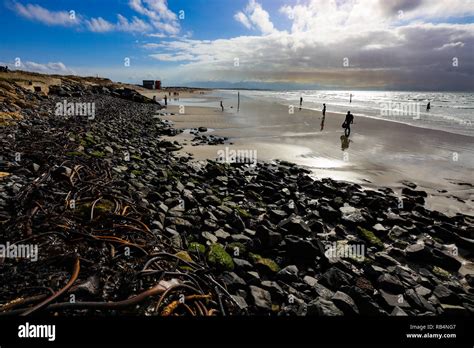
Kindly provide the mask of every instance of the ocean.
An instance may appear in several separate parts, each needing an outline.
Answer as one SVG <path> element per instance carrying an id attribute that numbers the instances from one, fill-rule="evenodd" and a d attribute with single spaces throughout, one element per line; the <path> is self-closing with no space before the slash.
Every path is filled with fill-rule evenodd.
<path id="1" fill-rule="evenodd" d="M 410 92 L 366 91 L 317 90 L 280 91 L 244 90 L 240 92 L 242 98 L 262 99 L 295 108 L 299 108 L 300 97 L 303 97 L 303 108 L 314 110 L 319 116 L 324 102 L 327 107 L 327 112 L 344 113 L 350 111 L 356 117 L 360 116 L 377 118 L 427 128 L 447 131 L 453 133 L 474 136 L 474 93 L 468 92 Z M 228 98 L 235 98 L 237 91 L 221 90 L 218 94 Z M 429 101 L 431 108 L 428 112 L 426 108 Z M 352 94 L 352 102 L 350 103 L 350 94 Z"/>

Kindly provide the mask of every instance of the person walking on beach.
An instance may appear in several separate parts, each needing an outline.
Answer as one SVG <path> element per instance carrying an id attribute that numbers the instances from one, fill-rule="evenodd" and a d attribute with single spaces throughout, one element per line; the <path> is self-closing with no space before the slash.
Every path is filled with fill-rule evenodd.
<path id="1" fill-rule="evenodd" d="M 344 122 L 341 127 L 345 129 L 345 135 L 348 137 L 350 135 L 351 131 L 350 126 L 353 122 L 354 121 L 354 117 L 351 113 L 349 110 L 346 115 L 346 117 Z"/>
<path id="2" fill-rule="evenodd" d="M 300 105 L 299 103 L 301 109 L 302 106 L 303 100 L 303 97 L 300 97 Z"/>
<path id="3" fill-rule="evenodd" d="M 220 106 L 222 110 L 222 112 L 224 112 L 224 108 L 223 103 L 224 102 L 220 101 Z"/>
<path id="4" fill-rule="evenodd" d="M 327 104 L 323 103 L 323 107 L 322 112 L 323 117 L 325 117 L 326 111 L 326 105 Z"/>
<path id="5" fill-rule="evenodd" d="M 167 106 L 167 97 L 165 94 L 164 98 L 165 106 Z"/>
<path id="6" fill-rule="evenodd" d="M 429 101 L 426 108 L 427 113 L 428 112 L 429 112 L 431 108 L 430 103 Z"/>

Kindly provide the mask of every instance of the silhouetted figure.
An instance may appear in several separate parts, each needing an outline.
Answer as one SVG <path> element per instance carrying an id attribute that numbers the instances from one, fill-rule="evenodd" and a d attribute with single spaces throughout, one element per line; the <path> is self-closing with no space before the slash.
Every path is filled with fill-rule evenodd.
<path id="1" fill-rule="evenodd" d="M 303 99 L 303 97 L 300 97 L 300 105 L 299 103 L 300 107 L 302 107 Z"/>
<path id="2" fill-rule="evenodd" d="M 353 122 L 354 121 L 354 117 L 351 113 L 349 110 L 346 115 L 346 117 L 344 122 L 341 127 L 345 129 L 345 135 L 348 137 L 350 135 L 351 131 L 350 126 Z"/>
<path id="3" fill-rule="evenodd" d="M 167 97 L 165 94 L 164 98 L 165 106 L 167 106 Z"/>
<path id="4" fill-rule="evenodd" d="M 352 103 L 352 94 L 350 94 L 350 103 Z"/>
<path id="5" fill-rule="evenodd" d="M 223 103 L 224 102 L 220 101 L 220 106 L 222 110 L 223 113 L 224 109 Z"/>
<path id="6" fill-rule="evenodd" d="M 325 117 L 326 111 L 326 105 L 327 104 L 323 103 L 323 107 L 322 112 L 323 117 Z"/>
<path id="7" fill-rule="evenodd" d="M 430 103 L 429 101 L 426 108 L 427 113 L 428 112 L 429 112 L 431 108 Z"/>

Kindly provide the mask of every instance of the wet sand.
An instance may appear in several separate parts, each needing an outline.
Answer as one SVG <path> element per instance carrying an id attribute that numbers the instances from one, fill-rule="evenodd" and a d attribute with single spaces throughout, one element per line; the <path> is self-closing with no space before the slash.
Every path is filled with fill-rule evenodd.
<path id="1" fill-rule="evenodd" d="M 223 113 L 218 107 L 220 98 L 211 96 L 201 103 L 194 103 L 190 106 L 178 101 L 172 102 L 167 111 L 177 115 L 162 117 L 174 122 L 177 128 L 188 129 L 203 126 L 210 129 L 206 134 L 229 137 L 229 144 L 213 146 L 208 145 L 192 146 L 190 140 L 194 137 L 187 132 L 178 137 L 185 145 L 183 151 L 190 153 L 197 159 L 216 159 L 218 151 L 225 148 L 257 151 L 258 161 L 285 160 L 305 166 L 318 178 L 329 177 L 338 180 L 356 182 L 366 187 L 375 189 L 381 186 L 387 186 L 399 191 L 404 180 L 413 182 L 430 194 L 426 207 L 452 214 L 459 212 L 474 215 L 474 189 L 473 185 L 474 157 L 474 138 L 435 130 L 431 130 L 383 120 L 356 116 L 350 137 L 344 138 L 342 126 L 344 115 L 327 112 L 323 125 L 322 112 L 295 108 L 292 114 L 287 106 L 246 98 L 242 100 L 240 110 L 236 110 L 236 100 L 223 100 L 227 110 Z"/>

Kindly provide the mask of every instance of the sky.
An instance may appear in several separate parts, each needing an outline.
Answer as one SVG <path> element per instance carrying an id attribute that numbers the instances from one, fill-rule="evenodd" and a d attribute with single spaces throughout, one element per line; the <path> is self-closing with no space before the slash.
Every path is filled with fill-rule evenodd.
<path id="1" fill-rule="evenodd" d="M 210 87 L 235 87 L 289 89 L 293 88 L 474 91 L 474 0 L 167 0 L 0 0 L 0 20 L 3 30 L 0 40 L 0 65 L 7 65 L 11 68 L 49 73 L 108 77 L 115 81 L 138 83 L 144 79 L 162 80 L 165 86 L 180 85 Z"/>

